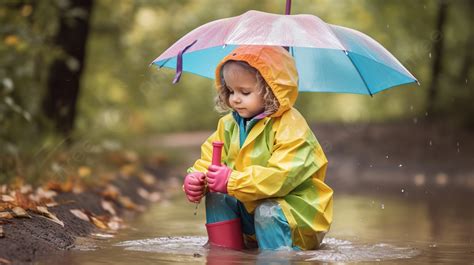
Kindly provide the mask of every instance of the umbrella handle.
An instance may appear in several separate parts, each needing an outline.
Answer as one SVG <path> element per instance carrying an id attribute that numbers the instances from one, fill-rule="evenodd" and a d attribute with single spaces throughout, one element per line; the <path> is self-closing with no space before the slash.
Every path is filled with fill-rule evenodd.
<path id="1" fill-rule="evenodd" d="M 286 0 L 286 6 L 285 15 L 290 15 L 291 11 L 291 0 Z"/>
<path id="2" fill-rule="evenodd" d="M 188 45 L 178 53 L 177 61 L 176 72 L 173 82 L 173 84 L 175 84 L 179 82 L 182 72 L 183 61 L 182 57 L 184 53 L 188 49 L 192 46 L 198 41 L 196 40 L 195 40 L 190 44 Z"/>

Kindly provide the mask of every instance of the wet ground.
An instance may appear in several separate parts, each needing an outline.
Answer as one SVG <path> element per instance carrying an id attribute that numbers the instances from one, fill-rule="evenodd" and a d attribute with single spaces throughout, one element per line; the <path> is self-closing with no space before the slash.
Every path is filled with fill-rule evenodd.
<path id="1" fill-rule="evenodd" d="M 201 205 L 195 217 L 194 213 L 195 205 L 186 202 L 184 196 L 178 192 L 170 200 L 159 203 L 130 223 L 130 227 L 111 238 L 101 236 L 79 242 L 75 249 L 44 260 L 39 264 L 244 264 L 252 263 L 265 264 L 342 264 L 355 262 L 359 264 L 474 264 L 474 212 L 471 205 L 474 200 L 474 139 L 471 132 L 455 131 L 448 127 L 414 123 L 395 124 L 365 124 L 345 125 L 321 124 L 313 128 L 329 160 L 327 182 L 335 189 L 334 223 L 320 250 L 298 252 L 284 251 L 265 253 L 250 251 L 241 252 L 218 249 L 208 249 L 201 247 L 205 242 L 204 211 Z M 199 146 L 211 132 L 202 132 L 154 137 L 145 141 L 150 147 L 165 150 L 162 152 L 183 163 L 170 172 L 170 177 L 174 178 L 175 185 L 168 190 L 179 191 L 185 169 L 199 156 Z"/>
<path id="2" fill-rule="evenodd" d="M 73 250 L 44 260 L 39 264 L 202 264 L 245 264 L 249 263 L 266 264 L 304 264 L 345 263 L 410 264 L 474 264 L 474 213 L 470 210 L 472 201 L 464 200 L 455 195 L 442 198 L 427 195 L 425 199 L 416 198 L 405 191 L 399 194 L 383 195 L 338 194 L 335 199 L 335 221 L 320 250 L 295 252 L 291 251 L 267 252 L 208 249 L 203 247 L 206 241 L 204 223 L 204 211 L 201 206 L 194 216 L 194 205 L 186 202 L 183 196 L 178 195 L 172 200 L 155 205 L 148 211 L 132 222 L 129 228 L 112 238 L 108 238 L 103 235 L 97 235 L 95 239 L 85 239 Z"/>

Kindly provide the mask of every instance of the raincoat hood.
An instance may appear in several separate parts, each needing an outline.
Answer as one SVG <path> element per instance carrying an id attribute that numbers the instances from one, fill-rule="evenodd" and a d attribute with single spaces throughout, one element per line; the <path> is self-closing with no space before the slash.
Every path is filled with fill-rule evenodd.
<path id="1" fill-rule="evenodd" d="M 215 79 L 217 90 L 221 87 L 222 66 L 228 61 L 232 60 L 237 61 L 242 61 L 246 62 L 251 66 L 258 70 L 272 90 L 280 104 L 279 109 L 270 116 L 275 117 L 280 116 L 294 105 L 296 101 L 298 93 L 298 76 L 294 59 L 291 56 L 284 48 L 277 46 L 240 46 L 233 51 L 222 60 L 216 68 L 215 75 Z"/>

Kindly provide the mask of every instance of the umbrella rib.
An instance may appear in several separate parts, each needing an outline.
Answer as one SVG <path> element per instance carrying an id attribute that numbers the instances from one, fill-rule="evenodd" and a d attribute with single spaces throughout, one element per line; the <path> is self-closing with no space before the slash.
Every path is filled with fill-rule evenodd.
<path id="1" fill-rule="evenodd" d="M 373 95 L 366 81 L 355 64 L 352 59 L 351 56 L 350 56 L 348 51 L 344 50 L 344 52 L 349 59 L 352 64 L 356 70 L 364 84 L 370 96 L 373 97 Z"/>

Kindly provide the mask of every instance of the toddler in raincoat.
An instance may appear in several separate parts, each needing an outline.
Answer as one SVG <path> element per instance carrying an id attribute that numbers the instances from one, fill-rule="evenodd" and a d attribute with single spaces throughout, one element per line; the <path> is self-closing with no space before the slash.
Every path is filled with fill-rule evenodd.
<path id="1" fill-rule="evenodd" d="M 236 231 L 238 237 L 231 240 L 243 242 L 229 247 L 239 248 L 239 244 L 248 246 L 256 242 L 261 250 L 274 250 L 284 248 L 305 250 L 318 248 L 332 221 L 332 189 L 324 183 L 327 164 L 327 160 L 321 147 L 302 115 L 293 107 L 298 94 L 297 82 L 298 78 L 294 60 L 284 48 L 267 46 L 241 46 L 224 58 L 215 70 L 217 93 L 216 103 L 218 111 L 232 111 L 220 119 L 216 130 L 201 147 L 201 156 L 188 171 L 183 187 L 189 201 L 198 202 L 205 196 L 207 229 L 210 245 L 227 246 L 222 241 L 229 231 Z M 216 141 L 224 142 L 221 166 L 211 165 L 212 153 L 212 144 Z"/>

